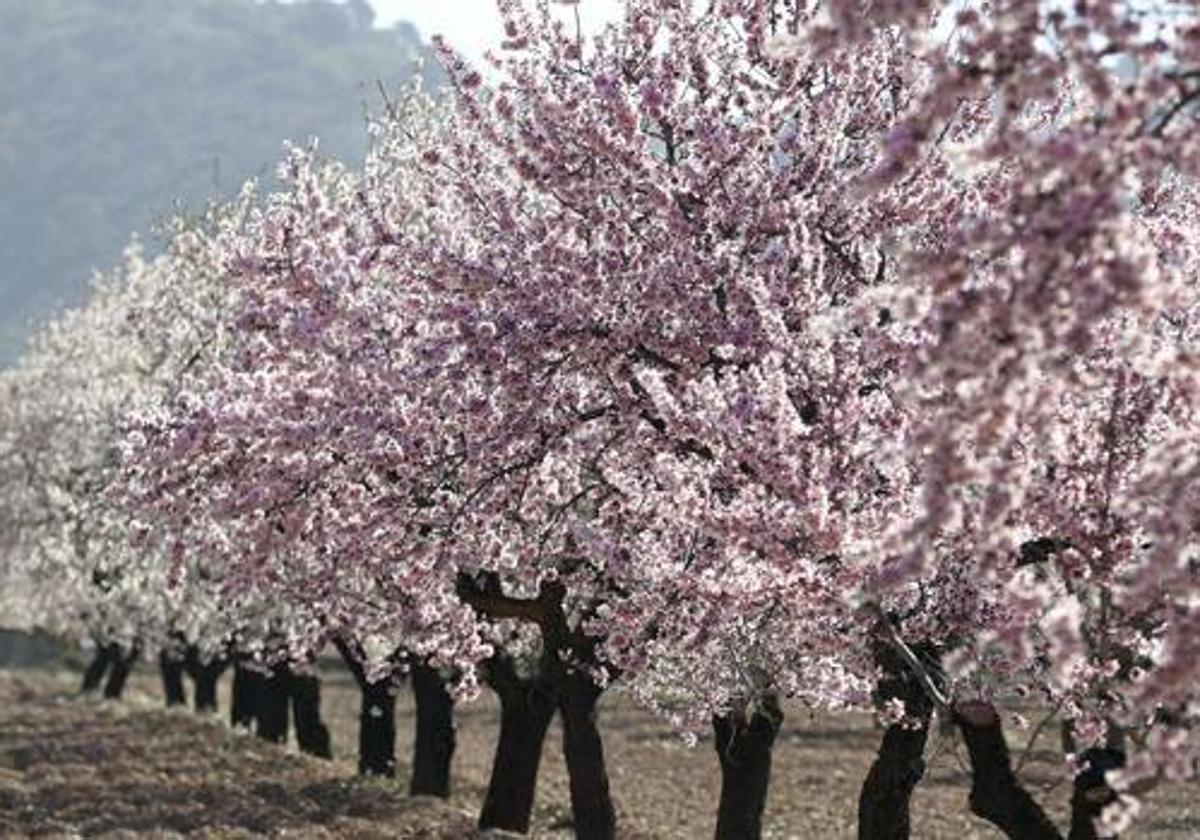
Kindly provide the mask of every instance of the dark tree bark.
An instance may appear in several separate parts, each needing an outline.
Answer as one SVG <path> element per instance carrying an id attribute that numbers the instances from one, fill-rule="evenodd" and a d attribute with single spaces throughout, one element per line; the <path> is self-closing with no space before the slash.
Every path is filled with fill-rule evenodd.
<path id="1" fill-rule="evenodd" d="M 197 672 L 195 677 L 194 700 L 194 709 L 199 712 L 214 713 L 218 712 L 218 684 L 219 678 L 224 669 L 224 663 L 215 661 L 202 666 Z"/>
<path id="2" fill-rule="evenodd" d="M 106 673 L 119 653 L 119 648 L 114 645 L 102 645 L 97 647 L 91 662 L 84 673 L 81 691 L 86 694 L 99 689 Z"/>
<path id="3" fill-rule="evenodd" d="M 189 648 L 186 655 L 186 668 L 194 683 L 193 705 L 196 712 L 213 713 L 218 712 L 218 700 L 217 693 L 218 681 L 226 666 L 225 660 L 217 656 L 207 662 L 202 661 L 196 648 Z"/>
<path id="4" fill-rule="evenodd" d="M 260 693 L 266 678 L 260 671 L 246 667 L 244 657 L 237 657 L 234 661 L 234 670 L 232 690 L 230 723 L 234 728 L 243 727 L 249 729 L 254 727 Z"/>
<path id="5" fill-rule="evenodd" d="M 771 751 L 784 716 L 774 695 L 768 695 L 749 718 L 740 710 L 713 717 L 715 747 L 720 763 L 722 782 L 715 837 L 719 840 L 758 840 L 762 832 L 762 819 L 768 791 L 771 765 Z"/>
<path id="6" fill-rule="evenodd" d="M 286 743 L 289 726 L 290 670 L 286 664 L 277 664 L 272 666 L 269 674 L 262 677 L 255 710 L 256 724 L 256 733 L 260 738 L 275 743 Z"/>
<path id="7" fill-rule="evenodd" d="M 542 672 L 532 678 L 519 677 L 512 658 L 499 652 L 488 661 L 487 682 L 499 698 L 501 705 L 501 724 L 486 798 L 479 820 L 480 830 L 497 829 L 525 834 L 529 830 L 539 767 L 546 733 L 555 711 L 557 703 L 553 685 Z"/>
<path id="8" fill-rule="evenodd" d="M 184 680 L 184 661 L 177 655 L 164 650 L 160 654 L 159 661 L 166 705 L 169 707 L 183 705 L 187 703 Z"/>
<path id="9" fill-rule="evenodd" d="M 1062 840 L 1062 835 L 1034 799 L 1023 787 L 1012 770 L 1010 754 L 1002 731 L 1000 715 L 988 703 L 960 703 L 954 710 L 954 719 L 966 744 L 972 768 L 972 787 L 969 800 L 971 812 L 991 823 L 1011 840 Z"/>
<path id="10" fill-rule="evenodd" d="M 1110 748 L 1087 749 L 1081 757 L 1085 768 L 1075 777 L 1071 802 L 1072 820 L 1068 840 L 1098 840 L 1095 822 L 1105 807 L 1116 800 L 1116 794 L 1106 783 L 1105 775 L 1107 771 L 1120 769 L 1125 763 L 1125 755 L 1122 749 Z"/>
<path id="11" fill-rule="evenodd" d="M 314 674 L 291 673 L 290 688 L 296 733 L 298 745 L 301 751 L 314 756 L 327 759 L 332 758 L 330 732 L 320 719 L 320 679 Z"/>
<path id="12" fill-rule="evenodd" d="M 138 649 L 136 645 L 128 652 L 121 650 L 118 646 L 114 646 L 115 650 L 114 658 L 104 687 L 103 696 L 108 699 L 118 699 L 122 696 L 129 675 L 138 656 Z"/>
<path id="13" fill-rule="evenodd" d="M 596 704 L 603 690 L 584 672 L 574 669 L 558 678 L 558 700 L 563 728 L 563 748 L 568 771 L 575 835 L 580 840 L 611 840 L 615 839 L 616 819 L 606 772 L 602 741 L 596 723 Z"/>
<path id="14" fill-rule="evenodd" d="M 911 835 L 910 805 L 912 794 L 924 774 L 923 752 L 927 741 L 934 704 L 905 665 L 891 649 L 880 646 L 875 656 L 884 672 L 877 688 L 875 700 L 881 705 L 892 700 L 901 700 L 905 705 L 907 721 L 893 724 L 886 729 L 876 758 L 863 784 L 858 805 L 858 840 L 908 840 Z M 931 649 L 915 651 L 921 658 L 930 659 L 935 655 Z"/>
<path id="15" fill-rule="evenodd" d="M 542 580 L 536 599 L 505 596 L 496 575 L 462 576 L 456 581 L 459 596 L 478 611 L 494 618 L 509 618 L 536 623 L 541 631 L 546 671 L 552 678 L 563 725 L 563 746 L 569 777 L 575 833 L 580 840 L 612 840 L 615 836 L 615 811 L 609 790 L 601 739 L 596 726 L 596 703 L 602 691 L 585 672 L 570 669 L 569 663 L 595 664 L 595 641 L 568 625 L 563 608 L 566 588 L 559 580 Z"/>
<path id="16" fill-rule="evenodd" d="M 366 683 L 362 686 L 359 731 L 359 758 L 358 769 L 360 774 L 394 777 L 396 773 L 395 745 L 396 737 L 395 712 L 396 700 L 396 684 L 391 678 Z"/>
<path id="17" fill-rule="evenodd" d="M 453 702 L 438 671 L 422 662 L 415 662 L 411 670 L 412 686 L 416 703 L 416 733 L 410 794 L 443 797 L 449 797 L 451 762 L 456 743 L 453 715 Z"/>
<path id="18" fill-rule="evenodd" d="M 359 725 L 359 751 L 358 772 L 362 775 L 374 775 L 392 778 L 396 773 L 395 748 L 396 730 L 395 726 L 396 682 L 394 675 L 373 682 L 368 680 L 359 656 L 350 644 L 337 638 L 335 643 L 348 669 L 353 675 L 361 693 L 361 701 Z"/>

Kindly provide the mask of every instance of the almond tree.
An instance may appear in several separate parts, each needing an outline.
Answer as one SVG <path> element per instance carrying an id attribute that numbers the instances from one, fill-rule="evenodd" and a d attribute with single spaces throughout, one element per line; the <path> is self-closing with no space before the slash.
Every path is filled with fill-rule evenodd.
<path id="1" fill-rule="evenodd" d="M 164 649 L 175 635 L 186 630 L 206 661 L 216 654 L 224 630 L 214 628 L 215 603 L 200 587 L 186 593 L 168 593 L 168 567 L 161 557 L 131 544 L 135 523 L 107 494 L 118 472 L 121 444 L 141 403 L 171 388 L 176 378 L 206 352 L 213 340 L 211 316 L 219 317 L 220 293 L 209 282 L 211 267 L 204 264 L 198 243 L 203 235 L 220 236 L 220 224 L 239 211 L 237 204 L 196 222 L 177 221 L 172 251 L 152 260 L 144 259 L 135 242 L 120 269 L 98 280 L 91 300 L 42 329 L 17 367 L 4 373 L 12 408 L 5 418 L 10 432 L 3 457 L 13 468 L 12 483 L 7 484 L 19 547 L 9 557 L 32 586 L 37 622 L 48 629 L 96 642 L 104 653 L 94 677 L 99 678 L 108 658 L 118 661 L 109 689 L 116 694 L 137 648 Z M 171 310 L 167 323 L 151 323 L 146 313 Z"/>
<path id="2" fill-rule="evenodd" d="M 727 836 L 756 835 L 780 694 L 823 705 L 887 705 L 925 722 L 936 706 L 964 731 L 982 791 L 1015 790 L 991 698 L 1035 685 L 1078 707 L 1077 735 L 1101 716 L 1148 725 L 1144 767 L 1174 767 L 1187 742 L 1156 721 L 1166 702 L 1187 707 L 1192 611 L 1189 370 L 1167 379 L 1134 340 L 1175 321 L 1180 281 L 1141 185 L 1194 175 L 1196 153 L 1181 141 L 1194 94 L 1195 20 L 1144 16 L 1136 5 L 1106 2 L 1066 11 L 1029 1 L 992 4 L 984 12 L 946 4 L 629 1 L 623 20 L 588 40 L 552 5 L 506 1 L 503 54 L 484 72 L 441 48 L 454 97 L 441 119 L 406 123 L 426 106 L 405 97 L 361 177 L 326 176 L 301 152 L 287 162 L 289 183 L 230 252 L 231 279 L 242 291 L 236 355 L 190 396 L 143 467 L 180 549 L 222 556 L 225 581 L 278 594 L 323 616 L 312 628 L 399 641 L 460 674 L 466 691 L 500 619 L 533 623 L 565 727 L 577 833 L 606 838 L 615 831 L 594 710 L 603 685 L 618 676 L 646 699 L 676 685 L 668 712 L 681 720 L 712 715 L 720 742 L 754 753 L 754 774 L 729 774 L 717 829 Z M 863 801 L 890 803 L 892 836 L 903 836 L 926 730 L 909 739 L 890 729 Z M 1149 657 L 1137 681 L 1109 673 L 1114 643 Z M 1087 506 L 1096 492 L 1114 500 L 1099 516 Z M 1059 472 L 1071 473 L 1070 493 L 1054 493 Z M 1018 813 L 1016 793 L 990 819 Z M 1116 58 L 1133 64 L 1132 77 L 1111 71 Z M 1093 645 L 1083 668 L 1074 639 Z"/>

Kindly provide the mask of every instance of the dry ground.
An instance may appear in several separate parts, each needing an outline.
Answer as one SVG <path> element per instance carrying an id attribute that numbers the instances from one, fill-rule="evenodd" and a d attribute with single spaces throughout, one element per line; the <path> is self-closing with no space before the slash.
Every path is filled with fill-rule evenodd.
<path id="1" fill-rule="evenodd" d="M 407 691 L 398 709 L 400 781 L 365 781 L 354 778 L 358 696 L 348 674 L 340 668 L 325 668 L 324 710 L 334 736 L 335 761 L 321 762 L 229 730 L 220 720 L 162 708 L 156 677 L 147 667 L 133 678 L 126 700 L 116 703 L 74 697 L 79 675 L 63 667 L 55 670 L 0 671 L 0 838 L 102 837 L 108 840 L 288 838 L 473 838 L 473 817 L 482 800 L 497 727 L 497 707 L 488 696 L 459 709 L 454 794 L 448 803 L 404 796 L 414 711 Z M 711 836 L 718 781 L 715 758 L 706 743 L 690 749 L 663 724 L 616 695 L 605 698 L 601 722 L 613 791 L 626 840 L 700 840 Z M 777 743 L 765 835 L 770 838 L 852 838 L 857 792 L 879 738 L 871 720 L 861 716 L 814 716 L 793 708 Z M 915 837 L 936 840 L 1000 837 L 966 812 L 967 779 L 954 741 L 934 737 L 928 755 L 930 767 L 915 800 Z M 1148 815 L 1129 837 L 1174 840 L 1200 837 L 1199 784 L 1159 789 L 1147 806 Z M 548 741 L 535 813 L 535 838 L 570 838 L 567 788 L 556 723 Z M 1058 769 L 1061 759 L 1049 734 L 1038 742 L 1021 773 L 1036 795 L 1061 818 L 1070 791 Z M 229 679 L 224 678 L 221 700 L 227 710 Z M 1028 733 L 1012 732 L 1013 744 L 1024 744 Z"/>

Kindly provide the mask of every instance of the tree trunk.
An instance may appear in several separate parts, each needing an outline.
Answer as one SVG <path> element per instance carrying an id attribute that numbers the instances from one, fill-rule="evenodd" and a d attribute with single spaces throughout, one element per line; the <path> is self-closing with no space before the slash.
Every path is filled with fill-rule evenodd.
<path id="1" fill-rule="evenodd" d="M 419 662 L 412 665 L 412 684 L 416 705 L 416 734 L 410 795 L 425 795 L 446 798 L 450 792 L 450 766 L 456 742 L 453 718 L 453 702 L 437 670 Z"/>
<path id="2" fill-rule="evenodd" d="M 166 705 L 169 707 L 182 705 L 186 704 L 186 695 L 184 681 L 184 664 L 181 658 L 165 650 L 160 653 L 159 661 Z"/>
<path id="3" fill-rule="evenodd" d="M 396 689 L 394 681 L 390 678 L 363 684 L 361 691 L 361 703 L 359 729 L 359 753 L 358 772 L 363 775 L 376 775 L 390 778 L 395 776 L 396 768 L 395 751 L 396 729 L 395 723 Z"/>
<path id="4" fill-rule="evenodd" d="M 892 700 L 900 700 L 905 704 L 906 720 L 887 727 L 876 758 L 862 786 L 858 807 L 858 840 L 909 840 L 911 833 L 910 803 L 913 792 L 923 776 L 925 767 L 923 756 L 933 712 L 933 703 L 918 682 L 913 678 L 905 665 L 890 649 L 880 648 L 875 655 L 884 672 L 877 689 L 875 699 L 880 705 Z M 932 651 L 917 651 L 924 657 L 933 656 Z"/>
<path id="5" fill-rule="evenodd" d="M 261 672 L 248 668 L 244 664 L 244 658 L 239 657 L 234 659 L 234 669 L 231 704 L 231 726 L 236 727 L 253 728 L 256 716 L 260 693 L 266 678 Z"/>
<path id="6" fill-rule="evenodd" d="M 488 661 L 487 681 L 499 698 L 501 705 L 501 726 L 493 762 L 489 785 L 479 824 L 480 830 L 497 829 L 524 834 L 528 832 L 530 823 L 542 750 L 547 730 L 556 708 L 556 699 L 552 684 L 541 674 L 532 679 L 521 679 L 511 658 L 499 652 Z"/>
<path id="7" fill-rule="evenodd" d="M 1122 750 L 1109 747 L 1086 750 L 1081 757 L 1085 765 L 1084 770 L 1075 776 L 1071 806 L 1072 820 L 1068 840 L 1098 840 L 1099 836 L 1094 823 L 1105 807 L 1116 800 L 1117 795 L 1107 784 L 1105 776 L 1107 771 L 1120 769 L 1125 763 L 1125 755 Z"/>
<path id="8" fill-rule="evenodd" d="M 119 653 L 119 648 L 114 645 L 100 645 L 96 649 L 91 662 L 84 673 L 81 691 L 85 693 L 90 693 L 99 689 L 106 673 Z"/>
<path id="9" fill-rule="evenodd" d="M 194 691 L 194 707 L 197 712 L 214 713 L 218 712 L 218 681 L 225 668 L 225 661 L 215 659 L 207 663 L 199 666 L 196 671 L 194 677 L 195 686 Z"/>
<path id="10" fill-rule="evenodd" d="M 1011 840 L 1062 840 L 1062 835 L 1017 778 L 1011 767 L 1011 759 L 1002 731 L 1000 716 L 989 703 L 959 703 L 954 710 L 954 717 L 967 747 L 972 769 L 972 787 L 969 800 L 971 812 L 990 822 Z"/>
<path id="11" fill-rule="evenodd" d="M 136 645 L 127 653 L 121 651 L 119 647 L 114 645 L 115 652 L 111 669 L 104 687 L 103 696 L 108 699 L 118 699 L 122 696 L 128 677 L 139 653 Z"/>
<path id="12" fill-rule="evenodd" d="M 396 681 L 394 675 L 372 682 L 368 681 L 363 665 L 350 644 L 340 639 L 335 639 L 335 644 L 346 666 L 354 677 L 360 691 L 359 748 L 358 772 L 362 775 L 373 775 L 391 778 L 395 776 L 395 729 Z"/>
<path id="13" fill-rule="evenodd" d="M 596 704 L 603 690 L 584 672 L 575 670 L 561 676 L 558 698 L 563 728 L 563 748 L 568 771 L 575 833 L 578 840 L 614 840 L 616 826 L 615 810 L 611 798 L 605 766 L 602 741 L 596 725 Z"/>
<path id="14" fill-rule="evenodd" d="M 290 670 L 286 664 L 277 664 L 272 666 L 269 675 L 262 676 L 255 711 L 257 736 L 263 739 L 275 743 L 286 743 L 289 725 Z"/>
<path id="15" fill-rule="evenodd" d="M 290 683 L 294 720 L 298 745 L 301 751 L 314 756 L 327 759 L 332 758 L 330 732 L 320 719 L 320 679 L 314 674 L 301 674 L 292 672 Z"/>
<path id="16" fill-rule="evenodd" d="M 596 664 L 595 641 L 578 628 L 572 629 L 563 610 L 566 588 L 561 580 L 542 580 L 536 599 L 505 597 L 497 575 L 485 575 L 473 579 L 461 575 L 457 586 L 459 595 L 481 613 L 536 622 L 541 632 L 545 672 L 552 678 L 563 727 L 563 750 L 568 772 L 575 835 L 578 840 L 611 840 L 615 839 L 616 819 L 605 768 L 602 741 L 596 725 L 596 704 L 602 690 L 585 671 L 571 669 L 568 662 Z"/>
<path id="17" fill-rule="evenodd" d="M 719 840 L 758 840 L 762 832 L 762 819 L 767 797 L 771 765 L 771 751 L 783 717 L 776 698 L 769 694 L 749 719 L 740 711 L 714 717 L 715 748 L 720 762 L 722 781 L 715 837 Z"/>
<path id="18" fill-rule="evenodd" d="M 194 683 L 193 705 L 195 710 L 202 713 L 216 712 L 218 708 L 217 689 L 218 680 L 227 665 L 224 659 L 215 657 L 207 662 L 203 661 L 198 650 L 194 645 L 187 649 L 185 656 L 185 666 Z"/>

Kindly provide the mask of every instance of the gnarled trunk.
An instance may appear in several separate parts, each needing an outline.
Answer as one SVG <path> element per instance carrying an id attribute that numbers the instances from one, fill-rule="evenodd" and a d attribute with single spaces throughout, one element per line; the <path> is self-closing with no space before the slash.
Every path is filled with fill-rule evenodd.
<path id="1" fill-rule="evenodd" d="M 89 693 L 99 689 L 106 673 L 115 660 L 119 655 L 119 647 L 115 645 L 101 645 L 96 648 L 93 658 L 84 673 L 81 689 L 82 693 Z"/>
<path id="2" fill-rule="evenodd" d="M 108 699 L 118 699 L 122 696 L 129 675 L 138 656 L 138 649 L 136 645 L 130 651 L 124 652 L 117 646 L 112 646 L 116 649 L 104 688 L 103 696 Z"/>
<path id="3" fill-rule="evenodd" d="M 480 612 L 495 618 L 513 618 L 537 623 L 542 635 L 543 663 L 552 680 L 563 725 L 563 746 L 569 777 L 575 835 L 582 840 L 612 840 L 615 836 L 615 811 L 609 790 L 601 737 L 596 726 L 596 704 L 602 690 L 587 673 L 571 666 L 570 662 L 596 664 L 595 642 L 579 629 L 570 628 L 564 609 L 566 586 L 559 580 L 542 580 L 536 598 L 515 598 L 504 595 L 498 576 L 487 574 L 478 576 L 461 575 L 456 583 L 460 598 Z"/>
<path id="4" fill-rule="evenodd" d="M 774 695 L 767 695 L 749 718 L 740 710 L 713 717 L 714 744 L 720 763 L 722 782 L 715 837 L 719 840 L 758 840 L 762 832 L 762 820 L 769 784 L 771 764 L 771 751 L 783 717 L 782 712 Z"/>
<path id="5" fill-rule="evenodd" d="M 858 807 L 858 840 L 909 840 L 911 833 L 910 805 L 912 794 L 924 774 L 923 754 L 932 718 L 933 704 L 924 690 L 893 651 L 881 647 L 875 654 L 884 674 L 877 687 L 875 699 L 880 704 L 899 699 L 905 705 L 906 721 L 887 726 L 876 758 L 862 786 Z M 917 654 L 929 659 L 934 655 L 932 650 L 919 650 Z"/>
<path id="6" fill-rule="evenodd" d="M 996 826 L 1011 840 L 1062 840 L 1062 835 L 1029 793 L 1023 788 L 1012 770 L 1010 757 L 997 712 L 990 704 L 979 702 L 959 703 L 954 710 L 954 717 L 968 749 L 973 776 L 970 804 L 972 812 Z M 1093 840 L 1099 837 L 1094 824 L 1104 807 L 1114 801 L 1116 794 L 1106 785 L 1105 772 L 1124 766 L 1124 751 L 1117 748 L 1090 748 L 1081 756 L 1086 767 L 1075 778 L 1071 803 L 1072 819 L 1068 840 Z"/>
<path id="7" fill-rule="evenodd" d="M 396 770 L 395 747 L 396 734 L 395 717 L 396 698 L 394 680 L 384 679 L 373 682 L 365 682 L 362 687 L 359 729 L 359 755 L 358 770 L 359 774 L 394 777 Z"/>
<path id="8" fill-rule="evenodd" d="M 972 771 L 972 785 L 969 801 L 972 813 L 991 823 L 1011 840 L 1062 840 L 1061 834 L 1041 808 L 1021 784 L 1012 769 L 1010 755 L 1002 730 L 1000 716 L 991 705 L 979 702 L 959 703 L 954 710 L 954 721 L 958 726 L 969 754 Z"/>
<path id="9" fill-rule="evenodd" d="M 320 719 L 320 687 L 319 678 L 314 674 L 301 674 L 292 672 L 290 683 L 293 712 L 298 745 L 301 751 L 314 756 L 328 759 L 332 757 L 330 732 Z"/>
<path id="10" fill-rule="evenodd" d="M 359 749 L 358 772 L 363 775 L 376 775 L 390 778 L 395 776 L 395 729 L 396 681 L 393 675 L 376 681 L 369 681 L 362 663 L 350 644 L 337 638 L 335 644 L 345 664 L 354 677 L 360 691 L 361 698 L 358 741 Z"/>
<path id="11" fill-rule="evenodd" d="M 234 659 L 234 671 L 232 689 L 230 722 L 233 727 L 253 728 L 257 714 L 260 693 L 266 678 L 261 672 L 247 667 L 243 656 Z"/>
<path id="12" fill-rule="evenodd" d="M 413 664 L 411 676 L 416 706 L 416 733 L 410 794 L 448 797 L 450 792 L 450 766 L 456 742 L 453 718 L 453 701 L 436 669 L 419 662 Z"/>
<path id="13" fill-rule="evenodd" d="M 286 664 L 273 665 L 268 675 L 264 675 L 262 679 L 256 705 L 256 733 L 260 738 L 275 743 L 286 743 L 289 726 L 290 675 L 290 670 Z"/>
<path id="14" fill-rule="evenodd" d="M 187 654 L 187 669 L 194 683 L 193 703 L 195 711 L 205 713 L 215 713 L 218 709 L 217 689 L 219 677 L 226 667 L 226 663 L 223 659 L 215 657 L 206 663 L 202 661 L 197 650 L 191 647 Z"/>
<path id="15" fill-rule="evenodd" d="M 563 749 L 568 771 L 575 835 L 580 840 L 611 840 L 615 837 L 616 819 L 608 783 L 601 737 L 596 725 L 596 704 L 603 690 L 584 672 L 574 669 L 560 677 L 558 699 L 563 728 Z"/>
<path id="16" fill-rule="evenodd" d="M 166 705 L 169 707 L 182 705 L 186 704 L 186 695 L 184 681 L 184 664 L 182 658 L 165 650 L 160 653 L 159 662 Z"/>
<path id="17" fill-rule="evenodd" d="M 499 652 L 488 661 L 487 682 L 499 698 L 501 706 L 501 724 L 488 789 L 479 821 L 480 830 L 497 829 L 520 833 L 528 833 L 534 800 L 538 770 L 547 729 L 556 709 L 556 699 L 552 683 L 542 674 L 524 679 L 519 676 L 511 657 Z"/>

